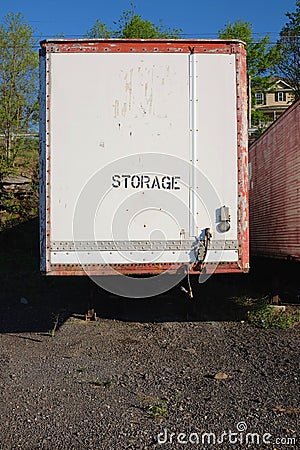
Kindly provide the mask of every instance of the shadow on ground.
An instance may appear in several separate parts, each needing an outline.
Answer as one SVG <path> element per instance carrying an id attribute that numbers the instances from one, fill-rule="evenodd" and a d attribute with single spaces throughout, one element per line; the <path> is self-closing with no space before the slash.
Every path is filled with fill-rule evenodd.
<path id="1" fill-rule="evenodd" d="M 234 301 L 234 297 L 260 295 L 266 295 L 272 291 L 272 280 L 274 273 L 282 275 L 282 263 L 275 269 L 263 262 L 256 261 L 250 274 L 229 274 L 212 276 L 206 283 L 199 285 L 197 276 L 191 277 L 194 298 L 190 299 L 188 295 L 182 291 L 180 285 L 159 296 L 143 299 L 131 299 L 115 296 L 98 287 L 87 277 L 46 277 L 41 275 L 39 271 L 38 221 L 35 219 L 0 233 L 1 254 L 0 259 L 0 333 L 35 332 L 47 333 L 57 324 L 58 329 L 70 316 L 84 320 L 88 309 L 94 308 L 99 318 L 105 318 L 128 321 L 149 322 L 182 321 L 242 321 L 246 315 L 245 309 Z M 187 289 L 187 279 L 180 284 Z M 295 274 L 288 271 L 290 278 L 294 280 Z M 297 289 L 293 298 L 297 297 Z M 295 270 L 299 272 L 298 265 Z"/>

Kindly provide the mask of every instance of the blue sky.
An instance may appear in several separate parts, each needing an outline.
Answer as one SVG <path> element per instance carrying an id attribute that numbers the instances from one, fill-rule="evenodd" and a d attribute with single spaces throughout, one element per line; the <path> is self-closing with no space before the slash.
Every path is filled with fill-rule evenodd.
<path id="1" fill-rule="evenodd" d="M 229 21 L 240 19 L 252 23 L 255 36 L 270 34 L 271 40 L 275 41 L 282 27 L 287 21 L 285 14 L 287 11 L 291 12 L 295 10 L 295 0 L 254 0 L 250 2 L 239 0 L 135 0 L 136 12 L 146 19 L 158 24 L 160 20 L 165 27 L 182 28 L 186 37 L 208 38 L 216 37 L 217 31 Z M 8 12 L 21 12 L 35 30 L 35 36 L 39 39 L 52 37 L 63 32 L 66 37 L 81 37 L 94 25 L 96 18 L 112 27 L 114 21 L 118 20 L 122 11 L 130 8 L 130 0 L 87 0 L 83 1 L 69 0 L 0 0 L 0 16 L 1 20 Z"/>

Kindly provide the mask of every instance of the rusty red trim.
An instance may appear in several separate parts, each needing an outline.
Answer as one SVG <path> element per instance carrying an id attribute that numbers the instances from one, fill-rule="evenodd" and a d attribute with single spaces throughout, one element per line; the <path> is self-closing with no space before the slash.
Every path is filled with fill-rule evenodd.
<path id="1" fill-rule="evenodd" d="M 167 40 L 139 40 L 127 39 L 119 40 L 115 39 L 111 40 L 104 40 L 96 39 L 92 40 L 78 39 L 70 40 L 46 40 L 41 42 L 41 47 L 48 53 L 137 53 L 146 53 L 150 52 L 163 53 L 237 53 L 245 45 L 241 41 L 225 40 L 180 40 L 180 39 L 165 41 Z"/>
<path id="2" fill-rule="evenodd" d="M 240 269 L 244 272 L 248 272 L 249 268 L 249 209 L 248 186 L 248 137 L 247 108 L 247 81 L 246 58 L 246 52 L 244 48 L 240 48 L 240 52 L 236 54 L 237 93 L 237 133 L 238 155 L 238 225 L 239 263 Z"/>
<path id="3" fill-rule="evenodd" d="M 78 265 L 71 265 L 51 264 L 50 271 L 45 274 L 47 275 L 62 276 L 66 276 L 70 275 L 75 276 L 87 275 L 87 273 L 94 276 L 103 275 L 111 275 L 113 276 L 118 274 L 129 275 L 133 274 L 148 275 L 153 275 L 160 274 L 167 271 L 171 274 L 175 274 L 177 271 L 188 270 L 189 265 L 185 264 L 163 263 L 165 264 L 115 264 L 110 266 L 106 265 L 90 265 L 86 267 L 86 270 L 82 267 Z M 221 263 L 216 266 L 216 264 L 205 264 L 205 269 L 206 273 L 239 273 L 242 271 L 236 262 L 231 263 Z M 195 274 L 199 275 L 201 271 L 191 268 L 189 271 L 190 274 Z"/>

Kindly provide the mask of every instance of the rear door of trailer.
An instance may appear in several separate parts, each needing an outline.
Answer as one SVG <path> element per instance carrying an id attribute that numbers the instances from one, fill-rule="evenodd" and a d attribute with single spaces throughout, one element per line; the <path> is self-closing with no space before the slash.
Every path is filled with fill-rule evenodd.
<path id="1" fill-rule="evenodd" d="M 41 56 L 41 269 L 50 274 L 82 274 L 82 265 L 93 267 L 95 273 L 106 273 L 107 264 L 124 273 L 154 273 L 178 264 L 189 264 L 197 271 L 197 242 L 205 239 L 205 230 L 210 228 L 212 238 L 204 262 L 222 272 L 248 270 L 248 230 L 246 128 L 246 84 L 245 55 L 243 44 L 236 42 L 212 41 L 56 41 L 43 41 Z"/>

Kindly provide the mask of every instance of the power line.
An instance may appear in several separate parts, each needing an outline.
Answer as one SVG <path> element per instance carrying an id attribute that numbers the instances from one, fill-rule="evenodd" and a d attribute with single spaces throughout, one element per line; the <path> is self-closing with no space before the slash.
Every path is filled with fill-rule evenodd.
<path id="1" fill-rule="evenodd" d="M 182 37 L 185 36 L 189 37 L 190 36 L 218 36 L 218 32 L 198 33 L 200 32 L 194 33 L 184 33 L 178 33 L 178 35 Z M 252 35 L 255 35 L 263 37 L 262 38 L 266 37 L 270 37 L 270 35 L 275 36 L 280 36 L 280 32 L 264 32 L 260 33 L 259 32 L 255 33 L 252 33 Z M 72 38 L 86 38 L 86 34 L 69 34 L 65 35 L 62 33 L 63 34 L 62 39 L 67 38 L 65 39 Z M 57 36 L 57 32 L 53 34 L 49 35 L 43 35 L 42 39 L 50 38 L 54 38 L 55 34 Z M 283 37 L 294 38 L 299 38 L 300 36 L 300 35 L 288 35 Z M 41 39 L 41 37 L 39 36 L 32 36 L 36 39 Z M 117 35 L 113 35 L 113 37 L 118 37 Z"/>
<path id="2" fill-rule="evenodd" d="M 33 36 L 40 41 L 47 39 L 64 39 L 68 40 L 77 39 L 87 39 L 86 35 L 78 34 L 71 34 L 69 35 L 65 35 L 61 37 L 55 37 L 55 35 L 46 35 L 41 37 Z M 196 37 L 203 38 L 219 38 L 217 33 L 178 33 L 179 38 L 198 38 Z M 268 45 L 275 45 L 279 40 L 300 39 L 300 35 L 290 35 L 286 36 L 281 36 L 283 37 L 278 36 L 278 41 L 273 41 L 268 42 Z M 14 45 L 9 45 L 4 47 L 7 49 L 13 49 L 11 48 L 23 49 L 23 45 L 19 45 L 13 46 Z M 33 49 L 39 49 L 40 47 L 38 42 L 30 47 Z M 262 41 L 258 41 L 254 40 L 251 44 L 258 44 Z M 112 39 L 116 38 L 119 39 L 119 36 L 111 36 Z M 262 39 L 265 37 L 270 37 L 267 35 L 262 37 Z M 257 34 L 259 33 L 254 33 Z"/>

